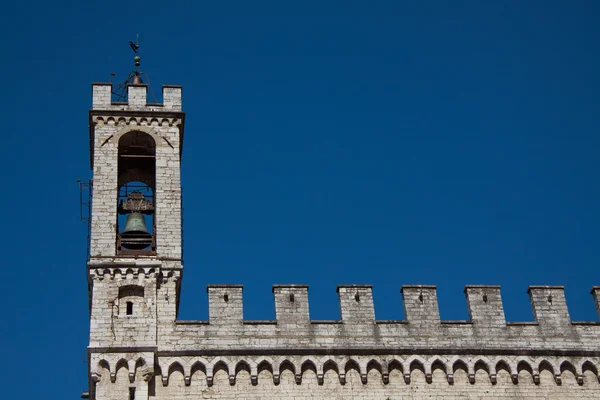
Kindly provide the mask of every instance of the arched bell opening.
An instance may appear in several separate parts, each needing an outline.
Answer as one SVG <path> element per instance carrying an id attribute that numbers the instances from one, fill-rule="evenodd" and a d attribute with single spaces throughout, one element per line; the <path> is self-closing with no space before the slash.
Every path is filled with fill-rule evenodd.
<path id="1" fill-rule="evenodd" d="M 156 255 L 155 220 L 155 192 L 156 152 L 154 139 L 144 132 L 132 131 L 122 136 L 119 141 L 118 152 L 118 207 L 117 230 L 117 255 Z"/>

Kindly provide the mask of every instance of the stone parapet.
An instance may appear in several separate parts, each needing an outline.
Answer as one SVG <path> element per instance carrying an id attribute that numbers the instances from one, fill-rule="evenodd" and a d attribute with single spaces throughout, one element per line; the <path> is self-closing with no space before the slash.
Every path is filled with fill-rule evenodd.
<path id="1" fill-rule="evenodd" d="M 129 84 L 127 88 L 127 102 L 114 102 L 111 100 L 112 94 L 112 83 L 92 83 L 92 110 L 131 111 L 173 111 L 177 112 L 182 110 L 182 87 L 178 85 L 162 85 L 163 103 L 152 103 L 147 101 L 148 91 L 148 85 L 144 84 Z"/>

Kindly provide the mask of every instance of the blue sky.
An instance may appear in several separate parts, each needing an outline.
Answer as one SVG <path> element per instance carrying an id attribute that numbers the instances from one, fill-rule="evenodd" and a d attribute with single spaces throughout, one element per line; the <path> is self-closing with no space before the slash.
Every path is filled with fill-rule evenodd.
<path id="1" fill-rule="evenodd" d="M 187 116 L 182 170 L 185 230 L 185 270 L 180 315 L 181 319 L 207 319 L 206 283 L 244 283 L 246 319 L 274 319 L 271 284 L 308 283 L 313 319 L 339 319 L 335 286 L 344 283 L 373 283 L 377 319 L 402 319 L 401 284 L 437 284 L 442 319 L 468 319 L 463 289 L 465 284 L 501 284 L 508 321 L 533 321 L 526 291 L 528 284 L 565 285 L 572 320 L 598 320 L 589 290 L 600 283 L 598 243 L 600 220 L 599 150 L 600 33 L 598 1 L 463 2 L 459 1 L 399 2 L 190 2 L 14 2 L 5 6 L 0 22 L 3 132 L 0 136 L 0 158 L 4 195 L 0 197 L 4 228 L 0 234 L 4 274 L 0 287 L 4 316 L 0 329 L 5 367 L 0 392 L 2 398 L 41 397 L 52 399 L 77 398 L 87 386 L 86 371 L 88 319 L 85 259 L 86 229 L 79 219 L 79 192 L 76 179 L 90 179 L 87 119 L 93 81 L 123 80 L 132 67 L 128 42 L 140 33 L 142 64 L 158 96 L 161 84 L 183 84 Z"/>

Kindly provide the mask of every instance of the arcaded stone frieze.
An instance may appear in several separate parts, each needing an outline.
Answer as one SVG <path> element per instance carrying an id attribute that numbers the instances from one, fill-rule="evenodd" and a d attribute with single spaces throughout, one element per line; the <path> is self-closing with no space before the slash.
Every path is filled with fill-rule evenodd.
<path id="1" fill-rule="evenodd" d="M 142 127 L 146 126 L 151 127 L 169 127 L 178 126 L 183 123 L 183 118 L 180 116 L 159 117 L 155 116 L 140 116 L 139 113 L 123 113 L 119 115 L 115 115 L 114 112 L 109 115 L 94 112 L 91 116 L 91 122 L 99 127 L 108 126 L 112 126 L 123 127 L 128 126 L 133 127 L 138 126 Z"/>
<path id="2" fill-rule="evenodd" d="M 585 372 L 590 372 L 599 380 L 600 357 L 551 357 L 505 356 L 489 357 L 473 354 L 461 356 L 445 355 L 435 355 L 424 358 L 420 355 L 398 356 L 380 356 L 376 355 L 358 356 L 259 356 L 217 357 L 164 356 L 158 357 L 158 362 L 154 366 L 150 353 L 131 353 L 127 354 L 94 354 L 95 372 L 100 376 L 103 369 L 111 377 L 115 377 L 120 368 L 127 368 L 128 376 L 133 377 L 141 367 L 146 374 L 149 366 L 155 371 L 163 386 L 168 386 L 170 377 L 176 370 L 181 372 L 188 386 L 198 370 L 211 386 L 215 372 L 222 370 L 226 372 L 232 385 L 236 383 L 236 377 L 242 369 L 248 371 L 252 382 L 256 383 L 259 373 L 264 370 L 269 371 L 274 383 L 278 385 L 281 374 L 286 370 L 291 371 L 295 377 L 296 383 L 301 384 L 304 373 L 310 369 L 316 373 L 319 384 L 323 384 L 323 376 L 329 369 L 335 372 L 341 384 L 345 384 L 345 377 L 349 370 L 355 370 L 361 378 L 363 385 L 368 382 L 369 372 L 373 369 L 379 372 L 379 377 L 384 384 L 389 383 L 390 372 L 396 370 L 400 372 L 405 383 L 409 385 L 412 372 L 418 369 L 424 374 L 427 382 L 431 383 L 433 371 L 439 369 L 443 372 L 448 383 L 453 384 L 455 371 L 461 370 L 466 373 L 470 383 L 476 383 L 476 371 L 483 370 L 492 384 L 497 383 L 497 375 L 502 371 L 508 372 L 514 384 L 518 384 L 521 371 L 528 372 L 533 382 L 539 384 L 540 371 L 550 371 L 556 384 L 562 384 L 562 376 L 565 371 L 570 372 L 578 384 L 583 384 Z"/>

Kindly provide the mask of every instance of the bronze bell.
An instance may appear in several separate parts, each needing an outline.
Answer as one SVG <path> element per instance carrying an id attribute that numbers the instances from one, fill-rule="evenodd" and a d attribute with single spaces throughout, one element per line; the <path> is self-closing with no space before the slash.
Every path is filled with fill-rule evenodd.
<path id="1" fill-rule="evenodd" d="M 147 230 L 144 216 L 139 212 L 132 212 L 127 217 L 125 227 L 121 234 L 121 244 L 125 249 L 137 250 L 144 249 L 152 244 L 152 236 Z"/>

